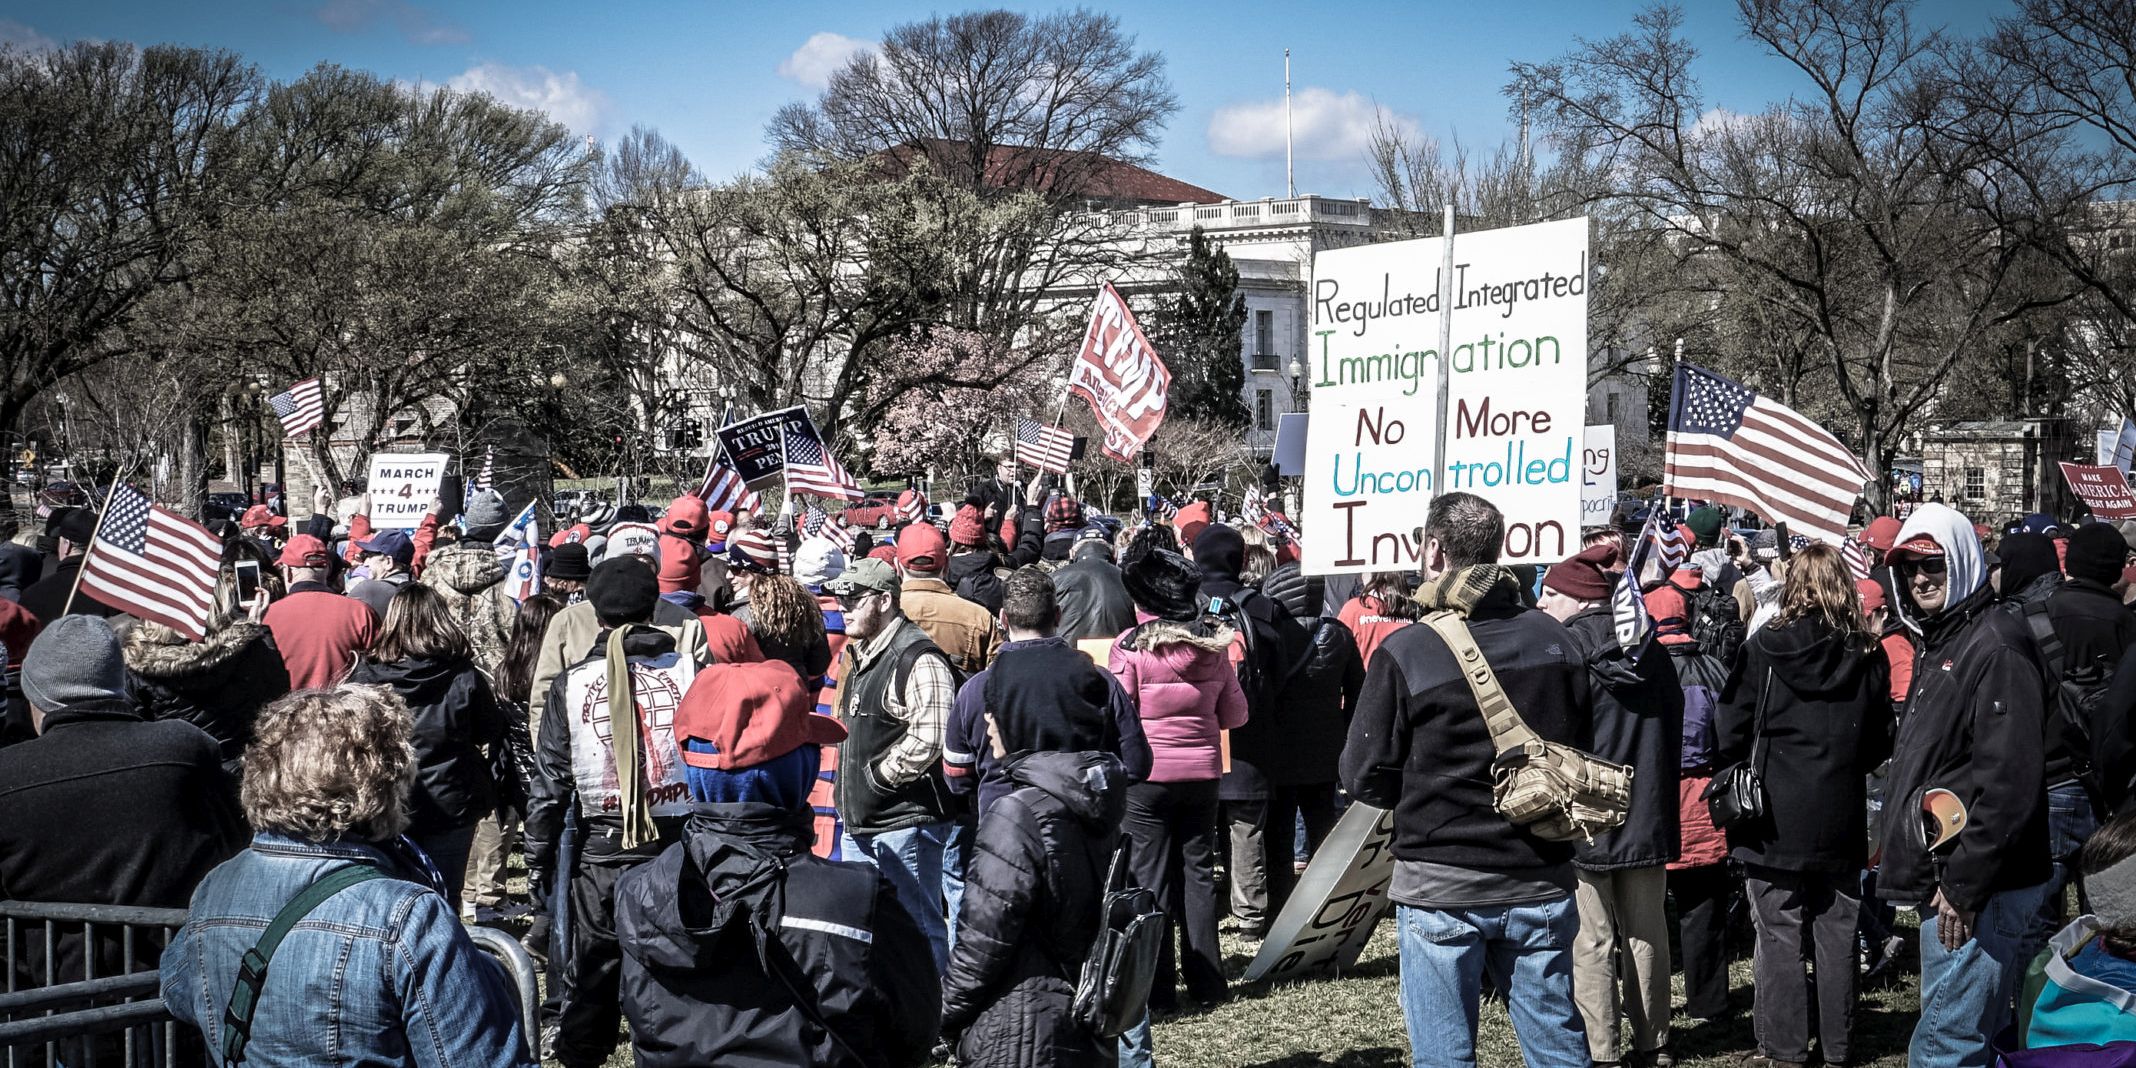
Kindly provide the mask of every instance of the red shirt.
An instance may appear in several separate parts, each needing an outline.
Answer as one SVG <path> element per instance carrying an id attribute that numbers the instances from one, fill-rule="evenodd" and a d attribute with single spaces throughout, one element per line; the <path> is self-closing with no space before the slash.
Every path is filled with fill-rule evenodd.
<path id="1" fill-rule="evenodd" d="M 328 688 L 342 681 L 358 654 L 372 643 L 378 633 L 378 621 L 368 604 L 318 587 L 290 594 L 269 606 L 264 618 L 288 670 L 292 690 Z"/>
<path id="2" fill-rule="evenodd" d="M 1362 660 L 1369 666 L 1372 655 L 1386 638 L 1395 631 L 1407 626 L 1411 621 L 1384 614 L 1387 609 L 1379 599 L 1368 594 L 1361 594 L 1345 603 L 1338 613 L 1338 618 L 1351 632 L 1356 640 Z"/>

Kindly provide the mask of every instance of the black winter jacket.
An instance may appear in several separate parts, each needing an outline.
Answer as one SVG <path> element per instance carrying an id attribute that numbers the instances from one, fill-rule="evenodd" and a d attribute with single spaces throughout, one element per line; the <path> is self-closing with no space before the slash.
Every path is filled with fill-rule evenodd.
<path id="1" fill-rule="evenodd" d="M 1206 604 L 1218 598 L 1237 604 L 1241 628 L 1247 631 L 1245 651 L 1258 666 L 1260 686 L 1248 685 L 1254 673 L 1241 669 L 1241 679 L 1250 712 L 1247 723 L 1230 732 L 1230 765 L 1220 781 L 1220 797 L 1225 800 L 1253 800 L 1267 797 L 1272 778 L 1269 770 L 1291 759 L 1290 740 L 1279 724 L 1283 681 L 1307 659 L 1312 640 L 1305 627 L 1272 598 L 1238 580 L 1236 561 L 1217 558 L 1197 560 L 1205 575 L 1199 592 Z"/>
<path id="2" fill-rule="evenodd" d="M 1127 780 L 1124 767 L 1111 754 L 1039 752 L 1012 757 L 1003 769 L 1014 789 L 990 808 L 981 822 L 966 877 L 958 936 L 943 981 L 943 1032 L 957 1037 L 960 1065 L 1018 1068 L 1112 1064 L 1100 1042 L 1073 1022 L 1070 1011 L 1081 966 L 1098 934 L 1104 879 L 1124 815 Z"/>
<path id="3" fill-rule="evenodd" d="M 408 704 L 413 718 L 413 741 L 417 762 L 417 776 L 411 799 L 411 833 L 434 833 L 469 826 L 497 810 L 498 792 L 487 753 L 505 746 L 505 718 L 486 679 L 467 656 L 449 659 L 413 658 L 383 663 L 363 659 L 350 671 L 349 683 L 387 685 Z"/>
<path id="4" fill-rule="evenodd" d="M 217 865 L 243 849 L 248 838 L 232 783 L 222 772 L 220 750 L 213 739 L 187 722 L 145 722 L 130 708 L 114 707 L 100 711 L 74 710 L 49 714 L 40 737 L 0 750 L 0 899 L 185 909 L 198 882 Z M 60 925 L 53 978 L 63 982 L 83 979 L 81 928 Z M 15 959 L 17 989 L 44 983 L 41 939 L 29 938 L 26 954 Z M 120 974 L 124 951 L 114 926 L 99 943 L 97 977 Z M 154 960 L 161 935 L 135 946 L 135 960 Z"/>
<path id="5" fill-rule="evenodd" d="M 985 607 L 989 613 L 998 615 L 1001 610 L 1005 591 L 1001 581 L 993 571 L 1001 562 L 992 552 L 976 551 L 951 556 L 946 567 L 945 580 L 958 596 Z"/>
<path id="6" fill-rule="evenodd" d="M 899 903 L 888 880 L 867 863 L 826 861 L 811 854 L 812 814 L 755 803 L 699 805 L 685 823 L 682 840 L 620 878 L 615 889 L 616 931 L 622 952 L 621 996 L 638 1064 L 650 1068 L 716 1065 L 756 1068 L 797 1065 L 904 1068 L 925 1063 L 939 1027 L 939 984 L 924 933 Z M 826 1035 L 799 1005 L 807 997 L 832 1032 Z"/>
<path id="7" fill-rule="evenodd" d="M 1978 911 L 1995 892 L 2038 884 L 2050 874 L 2045 796 L 2043 731 L 2046 687 L 2029 638 L 2015 614 L 1994 607 L 1992 589 L 1984 587 L 1923 624 L 1904 716 L 1895 740 L 1879 834 L 1883 852 L 1878 882 L 1879 897 L 1898 903 L 1926 903 L 1940 885 L 1947 899 L 1961 911 Z M 1919 824 L 1922 795 L 1930 788 L 1951 789 L 1968 808 L 1968 825 L 1943 854 L 1928 857 Z"/>
<path id="8" fill-rule="evenodd" d="M 2043 602 L 2043 608 L 2031 608 L 2021 600 L 2010 607 L 2026 624 L 2026 635 L 2031 635 L 2027 612 L 2043 611 L 2062 647 L 2062 670 L 2067 673 L 2090 667 L 2102 673 L 2100 678 L 2110 678 L 2124 656 L 2136 642 L 2136 617 L 2109 588 L 2083 579 L 2068 579 L 2055 586 Z M 2072 739 L 2060 721 L 2059 700 L 2049 705 L 2051 725 L 2047 735 L 2045 780 L 2050 786 L 2076 776 L 2075 754 L 2070 751 Z M 2083 724 L 2085 737 L 2097 739 L 2102 731 L 2112 733 L 2117 725 Z M 2096 745 L 2093 754 L 2085 754 L 2088 760 L 2095 759 Z M 2048 679 L 2051 688 L 2060 680 Z"/>
<path id="9" fill-rule="evenodd" d="M 1370 662 L 1341 762 L 1342 783 L 1355 800 L 1394 811 L 1396 859 L 1417 860 L 1527 879 L 1570 878 L 1571 844 L 1541 840 L 1518 830 L 1494 808 L 1491 768 L 1495 753 L 1487 725 L 1449 648 L 1431 627 L 1416 624 L 1390 634 Z M 1521 605 L 1512 583 L 1501 583 L 1477 604 L 1468 620 L 1470 632 L 1508 697 L 1530 729 L 1544 739 L 1590 749 L 1590 683 L 1578 648 L 1558 621 Z"/>
<path id="10" fill-rule="evenodd" d="M 1586 663 L 1592 698 L 1593 753 L 1601 759 L 1634 767 L 1627 823 L 1576 846 L 1576 866 L 1593 871 L 1659 866 L 1677 859 L 1680 849 L 1678 783 L 1685 695 L 1672 656 L 1657 644 L 1648 644 L 1638 660 L 1626 655 L 1617 639 L 1611 608 L 1604 606 L 1584 610 L 1565 622 L 1573 643 Z"/>
<path id="11" fill-rule="evenodd" d="M 1732 857 L 1747 864 L 1784 871 L 1853 875 L 1865 867 L 1866 777 L 1890 754 L 1894 723 L 1889 696 L 1889 663 L 1881 648 L 1865 635 L 1849 640 L 1821 623 L 1805 619 L 1764 626 L 1746 642 L 1738 669 L 1726 688 L 1717 718 L 1718 745 L 1723 767 L 1753 760 L 1763 779 L 1769 804 L 1765 818 L 1727 830 Z"/>
<path id="12" fill-rule="evenodd" d="M 1134 626 L 1136 621 L 1133 603 L 1126 591 L 1118 567 L 1100 552 L 1093 550 L 1091 554 L 1075 559 L 1054 571 L 1052 576 L 1060 609 L 1060 619 L 1057 632 L 1072 641 L 1090 638 L 1114 638 Z"/>
<path id="13" fill-rule="evenodd" d="M 123 648 L 132 696 L 148 719 L 183 719 L 205 731 L 219 743 L 225 771 L 237 780 L 242 752 L 252 739 L 254 722 L 261 708 L 290 691 L 288 670 L 266 626 L 241 620 L 210 634 L 204 642 L 193 642 L 161 626 L 136 625 L 126 633 Z"/>

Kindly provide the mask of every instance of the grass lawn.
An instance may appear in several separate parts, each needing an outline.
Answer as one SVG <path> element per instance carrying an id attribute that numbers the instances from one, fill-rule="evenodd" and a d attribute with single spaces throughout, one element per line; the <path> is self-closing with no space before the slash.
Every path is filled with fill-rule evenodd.
<path id="1" fill-rule="evenodd" d="M 1216 1008 L 1158 1020 L 1153 1031 L 1157 1063 L 1168 1068 L 1301 1068 L 1324 1065 L 1345 1068 L 1399 1068 L 1408 1064 L 1408 1039 L 1399 1006 L 1397 954 L 1391 921 L 1383 924 L 1355 967 L 1339 978 L 1238 988 L 1230 1002 Z M 1854 1028 L 1855 1064 L 1878 1068 L 1901 1068 L 1918 1006 L 1917 980 L 1908 974 L 1881 990 L 1864 991 L 1858 1004 Z M 1749 1016 L 1752 980 L 1747 958 L 1731 967 L 1734 1019 L 1695 1024 L 1679 1015 L 1672 1041 L 1680 1065 L 1719 1068 L 1732 1065 L 1755 1046 Z M 1493 1002 L 1482 1009 L 1478 1045 L 1480 1065 L 1521 1065 L 1519 1050 L 1503 1002 Z M 1235 979 L 1250 962 L 1254 946 L 1226 933 L 1227 970 Z M 627 1068 L 633 1063 L 626 1041 L 606 1063 L 612 1068 Z M 1911 917 L 1901 914 L 1902 934 L 1913 935 Z M 518 935 L 524 928 L 499 924 Z M 1681 1002 L 1681 976 L 1674 985 Z"/>

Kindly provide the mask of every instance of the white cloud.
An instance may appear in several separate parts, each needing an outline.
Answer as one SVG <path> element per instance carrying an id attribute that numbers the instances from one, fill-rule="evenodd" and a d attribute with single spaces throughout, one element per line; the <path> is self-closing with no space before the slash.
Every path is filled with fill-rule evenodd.
<path id="1" fill-rule="evenodd" d="M 811 36 L 777 67 L 778 75 L 812 89 L 820 90 L 828 87 L 832 75 L 856 55 L 877 50 L 877 43 L 853 38 L 832 32 L 820 32 Z"/>
<path id="2" fill-rule="evenodd" d="M 25 52 L 34 52 L 52 49 L 58 46 L 57 41 L 27 25 L 10 19 L 0 19 L 0 46 L 9 46 Z"/>
<path id="3" fill-rule="evenodd" d="M 448 80 L 446 85 L 454 90 L 483 92 L 509 106 L 544 111 L 554 120 L 579 133 L 597 133 L 610 103 L 604 93 L 586 86 L 575 71 L 555 72 L 543 66 L 514 67 L 484 62 Z"/>
<path id="4" fill-rule="evenodd" d="M 1294 94 L 1291 106 L 1295 156 L 1309 160 L 1352 160 L 1364 155 L 1381 112 L 1375 103 L 1355 91 L 1340 93 L 1321 87 L 1305 87 Z M 1248 158 L 1282 158 L 1285 148 L 1284 101 L 1280 98 L 1230 105 L 1218 109 L 1210 121 L 1207 136 L 1210 149 L 1218 155 Z M 1413 118 L 1389 111 L 1384 121 L 1399 131 L 1414 137 L 1419 127 Z"/>
<path id="5" fill-rule="evenodd" d="M 391 21 L 408 42 L 419 45 L 458 44 L 470 40 L 469 33 L 460 27 L 441 20 L 406 0 L 328 0 L 312 11 L 319 21 L 340 32 L 360 32 L 381 21 Z"/>
<path id="6" fill-rule="evenodd" d="M 1693 136 L 1711 135 L 1729 131 L 1740 133 L 1748 132 L 1755 121 L 1755 116 L 1742 114 L 1723 107 L 1716 106 L 1703 112 L 1688 133 Z"/>

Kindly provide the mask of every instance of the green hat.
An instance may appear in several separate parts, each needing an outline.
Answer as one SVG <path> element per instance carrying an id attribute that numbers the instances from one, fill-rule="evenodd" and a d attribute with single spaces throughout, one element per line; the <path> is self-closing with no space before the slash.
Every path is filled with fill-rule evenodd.
<path id="1" fill-rule="evenodd" d="M 1692 511 L 1686 519 L 1686 524 L 1696 537 L 1699 545 L 1704 546 L 1715 544 L 1724 522 L 1723 513 L 1718 509 L 1707 505 Z"/>
<path id="2" fill-rule="evenodd" d="M 871 592 L 888 593 L 894 598 L 900 595 L 900 580 L 894 568 L 888 562 L 870 557 L 861 559 L 849 565 L 845 571 L 825 584 L 824 589 L 834 596 L 842 597 Z"/>

